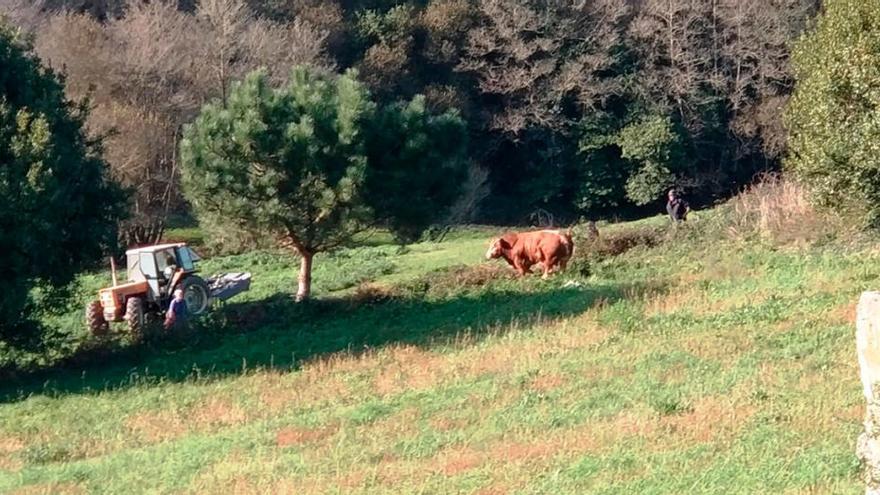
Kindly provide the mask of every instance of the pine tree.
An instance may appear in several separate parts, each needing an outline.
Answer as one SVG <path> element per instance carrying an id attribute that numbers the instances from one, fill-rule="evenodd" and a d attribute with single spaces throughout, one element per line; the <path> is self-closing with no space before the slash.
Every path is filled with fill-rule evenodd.
<path id="1" fill-rule="evenodd" d="M 369 126 L 366 144 L 369 165 L 365 185 L 365 199 L 374 211 L 374 219 L 390 228 L 400 242 L 412 242 L 455 201 L 467 176 L 466 153 L 467 132 L 464 124 L 454 111 L 435 116 L 427 111 L 423 97 L 419 96 L 407 104 L 394 104 L 380 110 Z"/>
<path id="2" fill-rule="evenodd" d="M 181 146 L 183 186 L 186 194 L 202 222 L 228 229 L 243 229 L 274 238 L 283 245 L 292 247 L 301 258 L 297 301 L 309 298 L 313 255 L 343 246 L 358 232 L 384 222 L 403 237 L 412 239 L 453 202 L 463 166 L 463 140 L 449 139 L 464 133 L 464 124 L 453 116 L 428 117 L 418 100 L 408 106 L 379 111 L 352 71 L 336 78 L 300 67 L 294 70 L 288 84 L 276 90 L 270 87 L 264 72 L 255 72 L 231 89 L 226 104 L 218 102 L 207 105 L 193 124 L 186 128 Z M 426 194 L 434 209 L 412 208 L 420 198 L 413 195 Z"/>

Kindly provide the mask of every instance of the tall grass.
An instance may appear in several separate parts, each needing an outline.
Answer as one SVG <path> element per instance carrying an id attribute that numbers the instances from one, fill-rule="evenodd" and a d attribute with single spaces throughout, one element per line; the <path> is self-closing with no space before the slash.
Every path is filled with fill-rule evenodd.
<path id="1" fill-rule="evenodd" d="M 730 201 L 730 216 L 725 219 L 728 223 L 728 231 L 734 238 L 742 240 L 756 238 L 777 245 L 811 245 L 834 239 L 849 230 L 838 212 L 817 208 L 811 200 L 807 188 L 801 184 L 778 174 L 768 174 Z"/>

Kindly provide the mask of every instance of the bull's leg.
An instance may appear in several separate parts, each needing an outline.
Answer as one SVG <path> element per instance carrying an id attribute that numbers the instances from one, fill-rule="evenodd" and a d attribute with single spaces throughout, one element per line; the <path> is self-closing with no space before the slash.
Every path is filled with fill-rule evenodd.
<path id="1" fill-rule="evenodd" d="M 545 259 L 542 278 L 547 279 L 554 270 L 556 266 L 556 260 L 554 256 L 550 256 Z"/>

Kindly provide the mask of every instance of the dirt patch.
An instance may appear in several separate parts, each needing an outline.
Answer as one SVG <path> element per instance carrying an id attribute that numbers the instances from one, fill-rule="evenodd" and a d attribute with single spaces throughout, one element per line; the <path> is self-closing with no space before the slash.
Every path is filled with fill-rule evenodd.
<path id="1" fill-rule="evenodd" d="M 291 427 L 279 430 L 276 436 L 276 445 L 279 447 L 287 447 L 304 444 L 321 440 L 329 437 L 336 433 L 337 427 L 328 427 L 317 429 L 313 429 L 295 428 Z"/>
<path id="2" fill-rule="evenodd" d="M 829 314 L 829 322 L 836 324 L 848 324 L 854 326 L 856 321 L 856 310 L 857 302 L 854 298 L 854 301 L 846 304 L 840 305 L 831 310 Z"/>
<path id="3" fill-rule="evenodd" d="M 14 457 L 5 455 L 0 455 L 0 471 L 16 472 L 21 470 L 24 466 L 23 461 Z"/>
<path id="4" fill-rule="evenodd" d="M 23 466 L 22 460 L 16 457 L 16 453 L 25 448 L 25 442 L 16 437 L 8 437 L 0 436 L 0 470 L 13 471 L 19 471 Z"/>
<path id="5" fill-rule="evenodd" d="M 837 419 L 851 423 L 857 423 L 864 420 L 866 411 L 866 405 L 862 404 L 855 404 L 841 410 L 836 419 Z"/>
<path id="6" fill-rule="evenodd" d="M 0 437 L 0 454 L 12 454 L 17 452 L 21 450 L 25 447 L 25 443 L 17 437 Z"/>

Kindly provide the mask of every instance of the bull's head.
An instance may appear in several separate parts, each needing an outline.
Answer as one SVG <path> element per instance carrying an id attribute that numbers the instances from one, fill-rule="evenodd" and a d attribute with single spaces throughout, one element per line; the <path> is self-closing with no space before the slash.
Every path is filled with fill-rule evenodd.
<path id="1" fill-rule="evenodd" d="M 499 258 L 502 254 L 504 250 L 511 248 L 510 244 L 506 240 L 502 238 L 494 239 L 486 253 L 486 259 L 489 260 Z"/>

